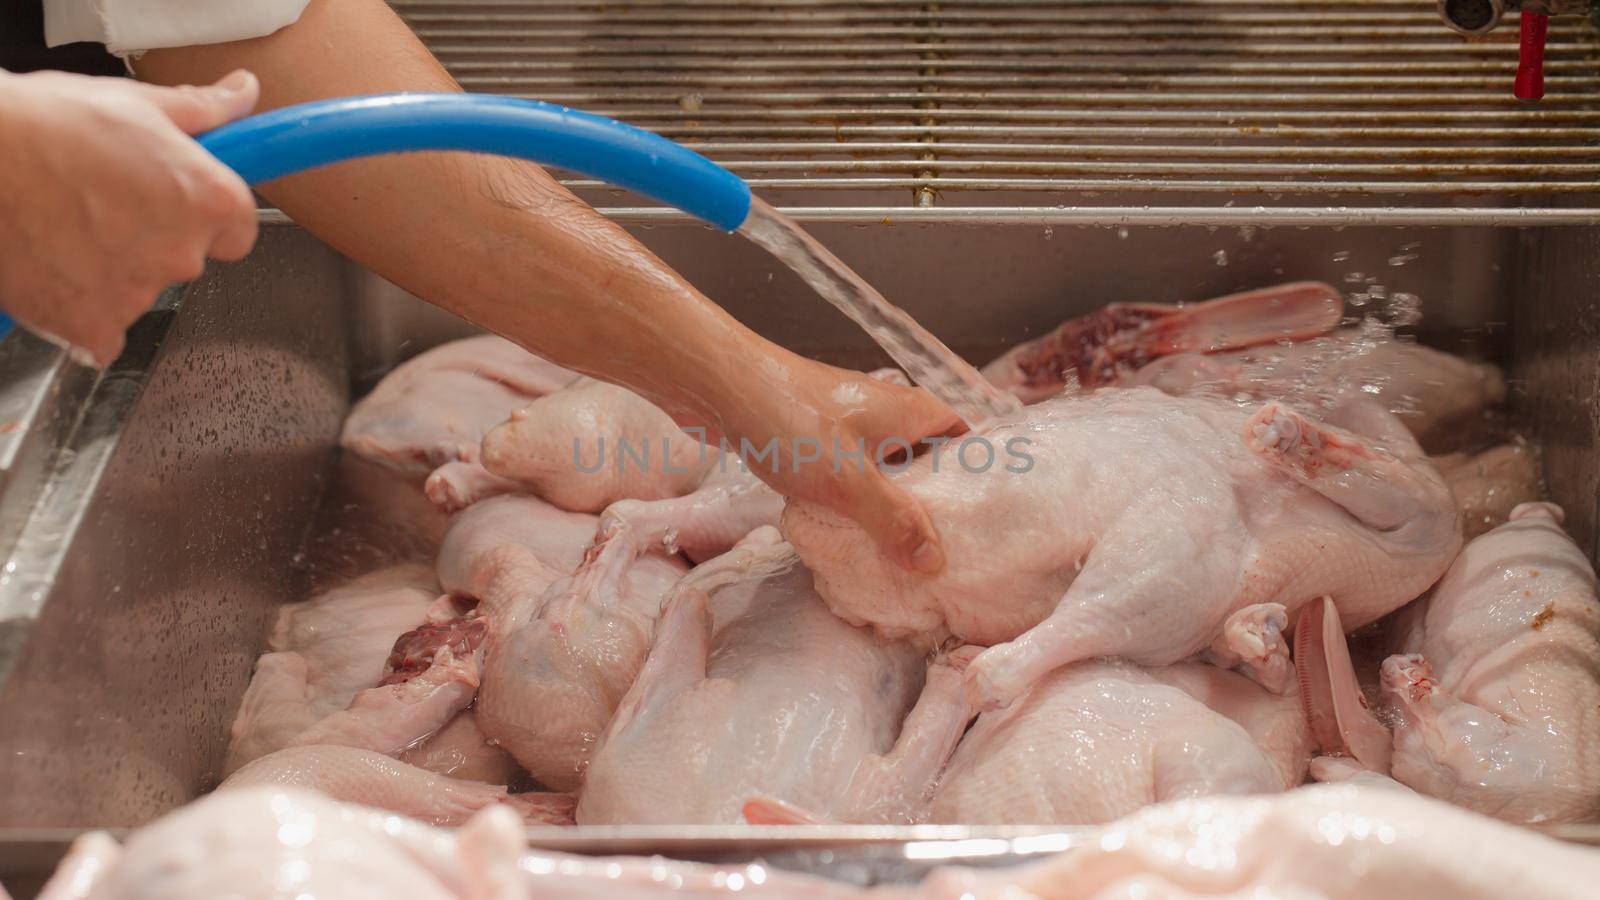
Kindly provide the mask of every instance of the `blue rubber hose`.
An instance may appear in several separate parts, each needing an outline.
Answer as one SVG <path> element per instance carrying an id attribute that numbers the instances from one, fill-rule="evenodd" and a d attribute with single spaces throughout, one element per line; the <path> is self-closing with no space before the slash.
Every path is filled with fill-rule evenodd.
<path id="1" fill-rule="evenodd" d="M 241 119 L 200 136 L 199 143 L 251 184 L 354 158 L 410 151 L 462 151 L 516 157 L 587 175 L 633 191 L 679 209 L 729 232 L 739 229 L 750 210 L 750 188 L 734 174 L 679 144 L 611 119 L 530 100 L 474 94 L 390 94 L 316 101 Z M 0 337 L 12 329 L 11 319 L 0 313 Z"/>

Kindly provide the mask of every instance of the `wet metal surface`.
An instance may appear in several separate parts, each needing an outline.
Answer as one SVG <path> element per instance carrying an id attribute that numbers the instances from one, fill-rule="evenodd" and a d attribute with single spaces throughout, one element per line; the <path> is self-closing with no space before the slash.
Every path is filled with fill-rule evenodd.
<path id="1" fill-rule="evenodd" d="M 0 660 L 10 672 L 0 691 L 0 822 L 63 825 L 136 823 L 194 796 L 214 782 L 226 729 L 257 654 L 267 619 L 283 595 L 347 401 L 343 324 L 339 258 L 296 229 L 269 229 L 251 261 L 214 270 L 184 294 L 181 311 L 159 310 L 138 323 L 123 359 L 97 381 L 87 410 L 59 457 L 0 580 L 0 609 L 13 646 Z"/>
<path id="2" fill-rule="evenodd" d="M 0 693 L 0 821 L 10 825 L 121 825 L 145 821 L 209 788 L 273 607 L 304 595 L 294 561 L 313 522 L 349 397 L 403 359 L 472 329 L 348 263 L 297 229 L 273 226 L 245 264 L 216 267 L 183 294 L 181 308 L 148 317 L 130 344 L 134 351 L 96 389 L 83 422 L 69 431 L 69 454 L 45 481 L 9 573 L 0 572 L 0 609 L 8 610 L 11 648 L 0 659 L 15 672 Z M 1343 288 L 1355 311 L 1383 313 L 1378 295 L 1420 297 L 1425 334 L 1451 336 L 1453 349 L 1491 358 L 1506 352 L 1505 322 L 1520 299 L 1519 242 L 1588 234 L 1590 229 L 1387 228 L 1301 229 L 908 225 L 864 228 L 835 223 L 813 229 L 822 241 L 959 353 L 980 362 L 1071 317 L 1113 302 L 1196 300 L 1290 279 L 1320 278 Z M 868 337 L 748 241 L 696 226 L 641 226 L 635 233 L 662 257 L 753 329 L 801 353 L 866 369 L 881 359 Z M 1594 470 L 1576 451 L 1556 458 L 1578 475 L 1553 477 L 1561 500 Z"/>

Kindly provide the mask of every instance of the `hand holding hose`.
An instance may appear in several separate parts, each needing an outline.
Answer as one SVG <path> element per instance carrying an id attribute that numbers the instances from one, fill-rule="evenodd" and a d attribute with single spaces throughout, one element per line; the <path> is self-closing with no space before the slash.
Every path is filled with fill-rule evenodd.
<path id="1" fill-rule="evenodd" d="M 71 346 L 79 360 L 106 366 L 122 351 L 124 331 L 172 284 L 199 276 L 208 257 L 232 261 L 248 253 L 256 238 L 255 202 L 243 180 L 189 137 L 250 113 L 259 90 L 254 75 L 240 70 L 207 87 L 157 87 L 119 78 L 99 78 L 52 72 L 21 75 L 0 72 L 0 246 L 0 306 L 31 330 Z"/>

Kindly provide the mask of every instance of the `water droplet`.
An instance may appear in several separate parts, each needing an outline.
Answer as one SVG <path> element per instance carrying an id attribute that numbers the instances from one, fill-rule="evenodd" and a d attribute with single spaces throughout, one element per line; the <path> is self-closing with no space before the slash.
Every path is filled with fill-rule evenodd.
<path id="1" fill-rule="evenodd" d="M 1216 265 L 1220 267 L 1224 267 L 1228 265 L 1229 261 L 1227 254 L 1225 250 L 1218 250 L 1212 255 Z"/>
<path id="2" fill-rule="evenodd" d="M 1421 300 L 1419 296 L 1408 292 L 1396 292 L 1389 299 L 1390 318 L 1396 326 L 1416 325 L 1422 319 Z"/>

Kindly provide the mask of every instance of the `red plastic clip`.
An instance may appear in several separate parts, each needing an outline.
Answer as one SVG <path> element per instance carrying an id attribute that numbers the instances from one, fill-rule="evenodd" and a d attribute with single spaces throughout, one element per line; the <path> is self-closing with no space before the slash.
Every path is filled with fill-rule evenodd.
<path id="1" fill-rule="evenodd" d="M 1522 101 L 1535 101 L 1544 96 L 1544 78 L 1543 74 L 1544 54 L 1548 23 L 1548 18 L 1545 14 L 1523 10 L 1520 16 L 1520 50 L 1518 67 L 1514 85 L 1514 95 Z"/>

